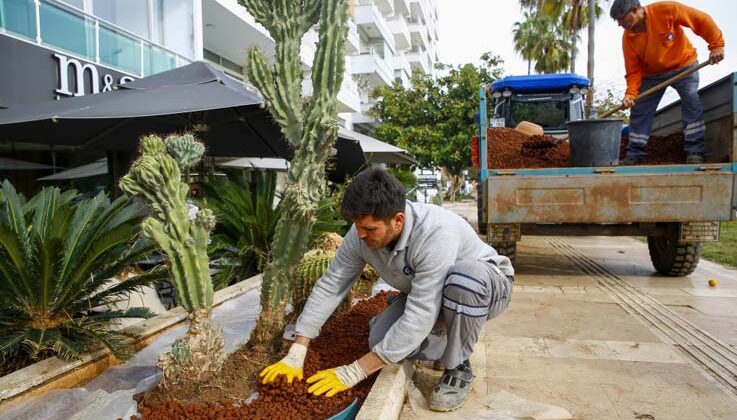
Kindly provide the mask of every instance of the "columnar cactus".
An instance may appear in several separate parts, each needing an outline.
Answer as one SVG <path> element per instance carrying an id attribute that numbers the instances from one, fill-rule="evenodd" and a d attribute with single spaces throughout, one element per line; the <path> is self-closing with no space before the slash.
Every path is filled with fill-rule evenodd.
<path id="1" fill-rule="evenodd" d="M 189 216 L 190 207 L 186 201 L 189 190 L 188 185 L 181 180 L 181 170 L 194 166 L 201 158 L 205 147 L 191 135 L 169 136 L 165 141 L 156 135 L 142 137 L 140 148 L 141 155 L 132 165 L 128 174 L 121 179 L 119 188 L 128 194 L 141 197 L 152 210 L 152 215 L 143 221 L 143 233 L 153 239 L 167 256 L 180 303 L 189 313 L 190 325 L 186 336 L 174 343 L 171 353 L 160 356 L 159 365 L 163 370 L 166 382 L 176 382 L 182 379 L 203 380 L 219 371 L 225 359 L 224 345 L 221 331 L 212 330 L 211 313 L 213 301 L 213 289 L 207 252 L 208 237 L 216 222 L 211 209 L 199 209 L 194 217 Z"/>
<path id="2" fill-rule="evenodd" d="M 256 49 L 249 51 L 248 78 L 259 90 L 286 139 L 295 151 L 289 171 L 283 198 L 282 214 L 278 223 L 272 249 L 273 258 L 268 264 L 263 277 L 261 300 L 262 309 L 258 323 L 251 340 L 252 344 L 274 349 L 279 347 L 278 339 L 284 326 L 284 312 L 291 293 L 290 280 L 307 246 L 319 201 L 325 189 L 325 163 L 335 152 L 333 145 L 337 135 L 337 95 L 342 82 L 345 64 L 344 44 L 346 39 L 348 14 L 346 0 L 303 0 L 299 1 L 239 0 L 262 26 L 267 29 L 275 41 L 275 63 L 271 68 L 262 53 Z M 303 35 L 319 21 L 319 39 L 312 69 L 313 97 L 305 103 L 300 95 L 303 76 L 299 50 Z"/>

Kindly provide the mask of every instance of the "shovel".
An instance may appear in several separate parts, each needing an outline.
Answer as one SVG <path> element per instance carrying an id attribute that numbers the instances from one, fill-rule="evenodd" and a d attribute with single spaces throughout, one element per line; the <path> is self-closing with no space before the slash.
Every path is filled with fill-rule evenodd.
<path id="1" fill-rule="evenodd" d="M 651 95 L 690 75 L 711 63 L 709 61 L 705 61 L 692 68 L 687 69 L 641 93 L 634 98 L 635 102 Z M 614 114 L 619 111 L 624 109 L 623 103 L 594 119 L 604 119 Z M 556 145 L 566 141 L 570 138 L 567 136 L 556 142 Z"/>
<path id="2" fill-rule="evenodd" d="M 635 102 L 653 94 L 690 75 L 711 63 L 708 60 L 694 67 L 686 70 L 664 81 L 641 93 L 634 98 Z M 596 119 L 604 119 L 625 108 L 621 103 L 619 106 L 606 112 Z"/>

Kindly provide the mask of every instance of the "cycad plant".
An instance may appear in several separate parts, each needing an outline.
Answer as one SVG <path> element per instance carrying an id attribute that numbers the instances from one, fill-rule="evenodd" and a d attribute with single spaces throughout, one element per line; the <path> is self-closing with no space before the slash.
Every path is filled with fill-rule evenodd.
<path id="1" fill-rule="evenodd" d="M 345 67 L 345 41 L 347 34 L 348 13 L 346 0 L 309 0 L 295 1 L 239 0 L 275 40 L 275 56 L 272 65 L 268 64 L 263 54 L 255 48 L 249 52 L 248 79 L 259 89 L 272 115 L 281 128 L 282 133 L 295 152 L 288 172 L 281 213 L 276 230 L 271 259 L 264 274 L 261 295 L 261 314 L 250 341 L 254 345 L 274 349 L 279 348 L 279 338 L 283 329 L 285 309 L 290 298 L 292 278 L 296 267 L 304 253 L 309 242 L 319 203 L 325 192 L 325 163 L 335 152 L 334 143 L 338 133 L 337 114 L 337 95 L 342 83 Z M 318 41 L 312 68 L 313 96 L 305 101 L 301 96 L 303 76 L 300 52 L 301 40 L 308 30 L 319 24 Z"/>
<path id="2" fill-rule="evenodd" d="M 165 254 L 175 283 L 178 300 L 188 313 L 189 327 L 185 337 L 175 341 L 170 353 L 160 355 L 158 365 L 164 372 L 164 384 L 175 383 L 186 380 L 201 381 L 206 380 L 219 372 L 225 359 L 222 331 L 212 329 L 211 318 L 214 291 L 210 273 L 207 249 L 210 233 L 216 222 L 211 210 L 202 207 L 193 215 L 188 201 L 189 187 L 182 179 L 182 170 L 187 170 L 199 162 L 204 152 L 204 146 L 190 134 L 168 136 L 165 141 L 155 135 L 142 137 L 140 147 L 141 155 L 132 165 L 128 174 L 121 179 L 120 188 L 128 194 L 142 198 L 151 209 L 153 213 L 142 222 L 144 235 L 153 239 Z"/>
<path id="3" fill-rule="evenodd" d="M 109 286 L 110 279 L 154 250 L 153 244 L 140 236 L 140 224 L 145 215 L 144 208 L 123 197 L 111 202 L 103 192 L 92 198 L 79 201 L 77 191 L 63 191 L 55 187 L 46 187 L 28 202 L 6 179 L 0 193 L 0 354 L 5 361 L 26 357 L 32 359 L 40 354 L 57 356 L 63 359 L 73 358 L 93 344 L 100 344 L 108 348 L 120 359 L 131 355 L 132 348 L 126 337 L 105 327 L 118 318 L 144 318 L 150 316 L 149 309 L 136 307 L 123 310 L 94 310 L 97 306 L 111 305 L 126 299 L 128 294 L 143 285 L 149 284 L 166 276 L 166 270 L 156 269 Z"/>
<path id="4" fill-rule="evenodd" d="M 216 289 L 227 285 L 231 282 L 244 279 L 263 271 L 269 258 L 269 252 L 280 210 L 276 192 L 276 174 L 272 172 L 254 172 L 248 180 L 245 176 L 231 176 L 226 179 L 217 178 L 202 184 L 205 198 L 202 202 L 212 209 L 218 222 L 209 249 L 210 257 L 219 261 L 220 270 L 213 279 Z"/>

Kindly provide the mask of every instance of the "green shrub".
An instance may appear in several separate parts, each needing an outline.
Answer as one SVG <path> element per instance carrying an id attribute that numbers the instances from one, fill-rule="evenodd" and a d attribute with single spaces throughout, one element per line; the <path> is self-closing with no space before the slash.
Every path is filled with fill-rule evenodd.
<path id="1" fill-rule="evenodd" d="M 73 358 L 93 344 L 100 344 L 108 348 L 120 359 L 130 355 L 132 350 L 126 337 L 105 327 L 112 321 L 121 318 L 144 318 L 151 315 L 147 308 L 136 307 L 123 310 L 95 311 L 96 307 L 122 302 L 131 291 L 167 276 L 166 269 L 157 268 L 109 287 L 110 279 L 154 250 L 152 242 L 141 238 L 141 222 L 145 215 L 143 207 L 123 197 L 111 202 L 103 193 L 80 201 L 77 191 L 64 192 L 54 187 L 46 187 L 28 202 L 5 180 L 0 193 L 0 354 L 6 361 L 15 357 L 36 357 L 41 353 L 66 359 Z"/>

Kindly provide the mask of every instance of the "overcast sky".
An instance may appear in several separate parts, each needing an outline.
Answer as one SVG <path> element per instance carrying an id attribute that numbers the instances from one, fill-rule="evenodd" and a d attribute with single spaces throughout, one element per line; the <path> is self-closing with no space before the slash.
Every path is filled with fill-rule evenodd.
<path id="1" fill-rule="evenodd" d="M 523 20 L 518 0 L 439 0 L 440 39 L 439 44 L 441 62 L 448 64 L 478 63 L 482 53 L 489 51 L 503 57 L 505 75 L 527 74 L 527 63 L 514 51 L 512 29 L 515 22 Z M 610 87 L 620 97 L 625 88 L 624 71 L 624 62 L 621 50 L 622 31 L 609 16 L 609 9 L 613 0 L 605 0 L 600 2 L 604 12 L 596 24 L 595 81 L 601 92 Z M 700 71 L 700 81 L 703 86 L 737 70 L 737 3 L 733 0 L 684 0 L 683 3 L 710 14 L 722 31 L 725 39 L 726 59 L 716 66 L 708 66 Z M 579 53 L 576 64 L 576 73 L 587 75 L 587 29 L 583 29 L 579 45 Z M 686 28 L 687 35 L 698 51 L 699 62 L 708 58 L 708 49 L 704 40 Z M 673 89 L 669 89 L 661 106 L 678 98 Z M 644 6 L 653 2 L 640 0 Z"/>

